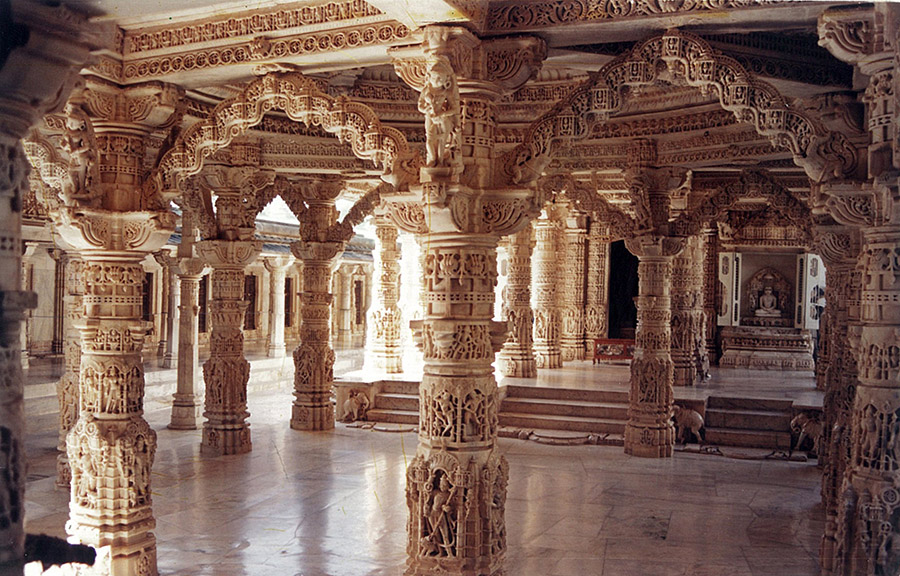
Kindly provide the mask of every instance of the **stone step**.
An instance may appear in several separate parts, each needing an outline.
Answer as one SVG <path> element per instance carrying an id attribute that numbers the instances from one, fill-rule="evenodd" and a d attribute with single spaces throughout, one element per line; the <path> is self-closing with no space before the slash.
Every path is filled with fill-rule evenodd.
<path id="1" fill-rule="evenodd" d="M 764 431 L 789 432 L 791 417 L 790 412 L 759 410 L 739 410 L 733 409 L 725 410 L 718 408 L 707 408 L 705 416 L 705 425 L 710 428 L 749 429 Z"/>
<path id="2" fill-rule="evenodd" d="M 746 410 L 779 411 L 790 412 L 793 402 L 789 399 L 745 398 L 722 396 L 710 396 L 707 400 L 707 409 Z"/>
<path id="3" fill-rule="evenodd" d="M 506 398 L 532 398 L 555 399 L 570 401 L 606 403 L 622 403 L 627 405 L 630 394 L 626 391 L 604 390 L 593 390 L 537 387 L 509 385 L 506 388 Z"/>
<path id="4" fill-rule="evenodd" d="M 398 410 L 388 410 L 375 408 L 366 411 L 366 420 L 371 422 L 392 423 L 418 425 L 418 412 L 413 412 Z"/>
<path id="5" fill-rule="evenodd" d="M 618 420 L 551 415 L 541 415 L 526 413 L 500 412 L 499 417 L 499 422 L 501 426 L 524 428 L 554 430 L 563 430 L 583 432 L 624 434 L 625 420 Z"/>
<path id="6" fill-rule="evenodd" d="M 760 430 L 742 429 L 705 428 L 706 443 L 710 444 L 741 447 L 750 447 L 789 450 L 791 441 L 791 436 L 789 432 L 764 431 Z"/>
<path id="7" fill-rule="evenodd" d="M 401 394 L 418 396 L 420 382 L 412 381 L 382 380 L 379 384 L 381 393 L 396 394 Z"/>
<path id="8" fill-rule="evenodd" d="M 544 398 L 521 398 L 508 396 L 503 401 L 501 407 L 501 413 L 507 412 L 512 413 L 569 416 L 615 420 L 625 420 L 627 416 L 628 404 L 624 403 L 594 402 L 571 400 L 564 400 Z"/>
<path id="9" fill-rule="evenodd" d="M 419 408 L 419 399 L 417 395 L 393 393 L 380 393 L 375 396 L 374 406 L 379 409 L 390 410 L 396 410 L 413 412 L 418 414 Z"/>

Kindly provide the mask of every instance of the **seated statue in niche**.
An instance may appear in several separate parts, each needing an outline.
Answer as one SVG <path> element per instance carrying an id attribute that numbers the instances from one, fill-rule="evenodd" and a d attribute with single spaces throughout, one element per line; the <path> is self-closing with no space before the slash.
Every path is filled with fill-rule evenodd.
<path id="1" fill-rule="evenodd" d="M 757 317 L 772 318 L 779 318 L 782 316 L 782 312 L 778 307 L 778 300 L 773 292 L 773 288 L 770 286 L 765 286 L 762 293 L 759 297 L 758 306 L 754 311 L 754 315 Z"/>

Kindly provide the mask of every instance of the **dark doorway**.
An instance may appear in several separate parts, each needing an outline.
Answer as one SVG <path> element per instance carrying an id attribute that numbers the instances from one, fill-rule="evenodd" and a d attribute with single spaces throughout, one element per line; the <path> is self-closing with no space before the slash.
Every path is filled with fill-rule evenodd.
<path id="1" fill-rule="evenodd" d="M 633 299 L 638 295 L 638 259 L 627 250 L 624 241 L 611 242 L 610 249 L 609 292 L 608 307 L 609 329 L 608 333 L 610 338 L 634 338 L 636 325 L 637 315 L 636 307 Z"/>

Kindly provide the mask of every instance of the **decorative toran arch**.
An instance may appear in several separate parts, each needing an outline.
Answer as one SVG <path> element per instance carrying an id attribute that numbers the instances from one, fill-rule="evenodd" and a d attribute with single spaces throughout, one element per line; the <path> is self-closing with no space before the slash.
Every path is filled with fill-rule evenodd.
<path id="1" fill-rule="evenodd" d="M 225 147 L 248 130 L 261 123 L 266 113 L 276 109 L 283 111 L 291 119 L 308 125 L 320 127 L 326 132 L 336 135 L 341 142 L 349 143 L 353 152 L 358 158 L 371 161 L 383 170 L 383 179 L 400 191 L 418 179 L 418 168 L 422 161 L 418 153 L 410 148 L 401 131 L 381 124 L 375 112 L 369 106 L 349 100 L 346 96 L 333 97 L 320 90 L 315 81 L 297 72 L 273 72 L 254 80 L 238 96 L 223 101 L 214 108 L 209 117 L 189 127 L 162 156 L 154 174 L 148 179 L 144 194 L 148 200 L 159 198 L 165 202 L 177 196 L 180 182 L 201 170 L 204 158 Z"/>
<path id="2" fill-rule="evenodd" d="M 851 175 L 857 167 L 856 151 L 843 134 L 828 131 L 821 122 L 791 107 L 775 87 L 757 79 L 735 60 L 716 50 L 698 36 L 677 30 L 672 30 L 646 40 L 605 66 L 530 126 L 522 143 L 508 153 L 503 160 L 503 177 L 519 185 L 536 180 L 549 163 L 555 151 L 562 145 L 588 138 L 596 124 L 607 120 L 621 109 L 629 90 L 663 80 L 699 88 L 703 94 L 715 94 L 724 109 L 733 112 L 738 121 L 751 123 L 758 133 L 769 138 L 775 146 L 789 150 L 796 164 L 803 168 L 814 182 L 821 182 L 832 178 Z"/>
<path id="3" fill-rule="evenodd" d="M 717 221 L 742 200 L 765 199 L 770 206 L 802 230 L 812 230 L 813 222 L 810 209 L 767 172 L 746 170 L 741 172 L 740 177 L 717 192 L 705 198 L 669 223 L 668 235 L 682 237 L 699 234 L 708 221 Z M 610 204 L 586 182 L 577 180 L 568 173 L 543 177 L 539 182 L 539 187 L 548 198 L 550 194 L 563 191 L 579 209 L 594 215 L 609 225 L 613 237 L 620 239 L 634 238 L 637 227 L 634 219 L 617 207 Z"/>

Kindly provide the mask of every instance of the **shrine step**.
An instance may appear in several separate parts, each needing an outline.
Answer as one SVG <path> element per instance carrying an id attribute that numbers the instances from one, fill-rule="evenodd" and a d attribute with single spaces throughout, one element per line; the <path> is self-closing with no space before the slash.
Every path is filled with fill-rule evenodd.
<path id="1" fill-rule="evenodd" d="M 518 398 L 548 399 L 577 402 L 620 403 L 627 406 L 629 401 L 629 395 L 628 391 L 606 390 L 594 390 L 559 388 L 536 387 L 530 386 L 508 385 L 504 387 L 506 392 L 505 399 Z"/>
<path id="2" fill-rule="evenodd" d="M 582 417 L 524 413 L 516 413 L 501 411 L 499 421 L 501 426 L 532 429 L 555 430 L 563 430 L 577 432 L 587 432 L 613 434 L 624 434 L 625 420 L 590 418 Z"/>
<path id="3" fill-rule="evenodd" d="M 706 444 L 741 447 L 748 447 L 786 450 L 790 448 L 791 438 L 790 432 L 784 432 L 744 429 L 706 428 Z"/>
<path id="4" fill-rule="evenodd" d="M 391 394 L 401 394 L 418 396 L 420 382 L 416 381 L 384 380 L 379 381 L 380 393 Z"/>
<path id="5" fill-rule="evenodd" d="M 705 423 L 708 428 L 749 429 L 764 431 L 785 432 L 790 430 L 791 413 L 780 411 L 754 410 L 724 410 L 720 408 L 706 408 Z"/>
<path id="6" fill-rule="evenodd" d="M 506 413 L 563 416 L 571 416 L 625 421 L 627 417 L 628 403 L 620 403 L 596 402 L 576 400 L 566 400 L 547 398 L 523 398 L 507 396 L 503 401 L 501 407 L 501 416 Z"/>
<path id="7" fill-rule="evenodd" d="M 722 396 L 710 396 L 707 400 L 707 409 L 749 410 L 776 411 L 783 411 L 790 413 L 793 403 L 791 399 L 749 398 Z"/>
<path id="8" fill-rule="evenodd" d="M 372 422 L 405 424 L 418 425 L 418 411 L 412 412 L 404 410 L 391 410 L 376 408 L 366 411 L 366 420 Z"/>
<path id="9" fill-rule="evenodd" d="M 418 415 L 419 407 L 419 399 L 417 395 L 410 394 L 390 393 L 380 393 L 376 395 L 375 407 L 378 409 L 389 410 L 396 410 L 412 412 Z"/>

